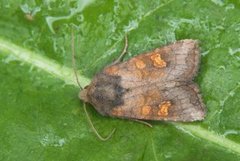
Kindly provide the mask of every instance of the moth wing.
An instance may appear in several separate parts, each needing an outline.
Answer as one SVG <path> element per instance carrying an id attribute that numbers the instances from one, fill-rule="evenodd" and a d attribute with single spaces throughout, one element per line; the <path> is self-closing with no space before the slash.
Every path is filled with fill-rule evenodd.
<path id="1" fill-rule="evenodd" d="M 162 82 L 166 82 L 174 80 L 175 81 L 181 81 L 192 80 L 196 74 L 198 70 L 200 58 L 200 55 L 198 46 L 198 42 L 195 40 L 188 39 L 186 40 L 182 40 L 166 46 L 159 48 L 147 53 L 141 54 L 132 58 L 127 61 L 121 63 L 106 67 L 102 72 L 109 75 L 120 76 L 123 82 L 124 80 L 128 88 L 137 86 L 141 85 L 145 82 L 151 81 L 152 82 L 160 81 Z"/>
<path id="2" fill-rule="evenodd" d="M 150 120 L 158 120 L 181 121 L 183 122 L 188 121 L 193 121 L 200 120 L 204 119 L 205 113 L 205 108 L 201 97 L 199 93 L 198 86 L 193 83 L 189 85 L 182 85 L 178 86 L 166 85 L 165 89 L 161 89 L 162 87 L 153 86 L 142 88 L 137 88 L 128 93 L 125 94 L 124 99 L 124 104 L 120 106 L 113 108 L 109 114 L 111 116 L 123 118 L 135 119 Z"/>
<path id="3" fill-rule="evenodd" d="M 154 120 L 188 121 L 203 120 L 205 113 L 205 109 L 196 84 L 191 81 L 195 75 L 198 69 L 200 57 L 197 41 L 193 40 L 182 40 L 172 44 L 154 50 L 154 51 L 139 55 L 124 62 L 106 67 L 101 73 L 97 74 L 87 89 L 87 102 L 91 103 L 100 114 L 116 117 L 133 119 Z"/>

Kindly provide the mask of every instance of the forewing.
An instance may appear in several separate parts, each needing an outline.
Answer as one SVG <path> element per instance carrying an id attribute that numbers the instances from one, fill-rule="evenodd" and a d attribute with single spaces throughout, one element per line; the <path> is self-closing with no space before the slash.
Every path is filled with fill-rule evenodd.
<path id="1" fill-rule="evenodd" d="M 134 89 L 130 91 L 124 95 L 124 104 L 120 106 L 114 107 L 109 114 L 110 115 L 116 117 L 133 119 L 154 120 L 184 121 L 189 121 L 202 120 L 205 115 L 205 110 L 197 85 L 192 83 L 187 85 L 188 84 L 183 85 L 175 84 L 166 85 L 164 89 L 161 85 L 154 85 L 146 87 L 138 88 Z"/>
<path id="2" fill-rule="evenodd" d="M 125 62 L 106 67 L 103 72 L 104 73 L 109 75 L 120 76 L 123 82 L 124 81 L 128 83 L 124 86 L 127 88 L 138 86 L 150 82 L 157 82 L 180 81 L 185 81 L 192 80 L 196 73 L 198 69 L 200 59 L 200 55 L 197 41 L 193 40 L 181 40 L 169 45 L 165 46 L 161 48 L 158 48 L 153 51 L 136 56 Z"/>
<path id="3" fill-rule="evenodd" d="M 108 66 L 103 71 L 96 75 L 87 89 L 87 102 L 91 103 L 101 115 L 108 115 L 114 117 L 133 119 L 154 120 L 188 121 L 202 120 L 205 114 L 205 110 L 197 85 L 192 82 L 192 80 L 198 69 L 200 57 L 197 41 L 193 40 L 182 40 L 164 47 L 155 49 L 154 51 L 136 56 L 125 62 Z"/>

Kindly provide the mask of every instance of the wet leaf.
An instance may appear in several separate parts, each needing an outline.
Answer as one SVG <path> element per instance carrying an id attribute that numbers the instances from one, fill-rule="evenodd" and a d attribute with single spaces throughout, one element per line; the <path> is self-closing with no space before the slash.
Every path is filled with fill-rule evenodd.
<path id="1" fill-rule="evenodd" d="M 95 1 L 91 0 L 67 1 L 31 1 L 1 0 L 0 5 L 0 104 L 0 148 L 0 160 L 10 161 L 15 160 L 59 161 L 64 160 L 105 161 L 112 160 L 132 161 L 137 160 L 168 160 L 184 161 L 189 160 L 209 161 L 216 160 L 221 161 L 240 160 L 240 129 L 239 125 L 240 117 L 240 50 L 239 46 L 240 22 L 240 2 L 233 0 L 224 1 L 218 0 L 203 1 L 177 0 L 145 1 Z M 206 119 L 202 122 L 186 123 L 152 122 L 153 129 L 132 121 L 104 117 L 99 114 L 89 105 L 88 111 L 95 126 L 102 135 L 106 136 L 114 127 L 118 129 L 111 139 L 106 142 L 99 141 L 88 124 L 82 103 L 78 98 L 79 89 L 72 71 L 71 54 L 71 33 L 73 29 L 75 37 L 76 59 L 81 85 L 86 86 L 93 75 L 115 59 L 123 48 L 124 36 L 127 32 L 129 39 L 129 47 L 126 59 L 143 52 L 159 47 L 176 40 L 189 38 L 200 40 L 202 58 L 200 71 L 195 81 L 199 84 L 208 111 Z"/>

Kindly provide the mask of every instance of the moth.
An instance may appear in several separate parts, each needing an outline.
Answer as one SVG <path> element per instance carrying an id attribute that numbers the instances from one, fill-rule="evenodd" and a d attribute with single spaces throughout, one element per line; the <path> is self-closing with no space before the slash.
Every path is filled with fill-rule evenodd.
<path id="1" fill-rule="evenodd" d="M 81 91 L 79 95 L 80 99 L 94 106 L 101 115 L 126 119 L 147 120 L 160 120 L 173 121 L 190 122 L 204 119 L 206 110 L 197 84 L 193 82 L 194 77 L 197 75 L 200 63 L 200 54 L 197 40 L 185 39 L 173 43 L 136 56 L 126 61 L 114 63 L 106 67 L 100 72 L 95 75 L 90 84 Z"/>

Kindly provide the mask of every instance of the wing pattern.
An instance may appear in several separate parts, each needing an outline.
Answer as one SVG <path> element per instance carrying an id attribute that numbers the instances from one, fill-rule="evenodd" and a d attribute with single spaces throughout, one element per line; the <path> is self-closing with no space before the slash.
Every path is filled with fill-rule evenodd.
<path id="1" fill-rule="evenodd" d="M 202 120 L 205 115 L 205 108 L 200 94 L 199 93 L 199 88 L 192 80 L 198 71 L 200 60 L 200 55 L 197 41 L 193 40 L 182 40 L 174 43 L 134 57 L 124 62 L 106 67 L 102 72 L 96 75 L 89 87 L 87 92 L 88 100 L 100 113 L 114 117 L 149 120 L 159 120 L 182 121 L 189 121 Z"/>

